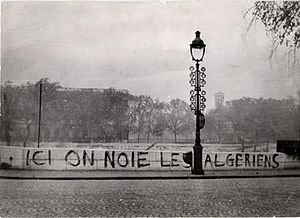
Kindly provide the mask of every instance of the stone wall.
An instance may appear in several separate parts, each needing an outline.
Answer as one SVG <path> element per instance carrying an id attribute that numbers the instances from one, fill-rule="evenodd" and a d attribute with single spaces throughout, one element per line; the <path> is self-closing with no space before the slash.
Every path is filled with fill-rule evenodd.
<path id="1" fill-rule="evenodd" d="M 183 151 L 168 151 L 124 150 L 102 149 L 77 149 L 57 148 L 31 148 L 9 147 L 0 147 L 0 162 L 1 168 L 37 170 L 107 170 L 160 171 L 175 171 L 190 170 L 190 166 L 183 161 Z M 256 169 L 275 169 L 300 168 L 299 157 L 289 156 L 283 153 L 265 152 L 210 152 L 203 154 L 203 166 L 204 170 L 215 170 Z"/>

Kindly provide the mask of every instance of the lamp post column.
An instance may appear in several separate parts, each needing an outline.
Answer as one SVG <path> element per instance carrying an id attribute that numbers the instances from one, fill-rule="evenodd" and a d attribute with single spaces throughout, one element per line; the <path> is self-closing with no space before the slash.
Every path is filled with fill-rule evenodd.
<path id="1" fill-rule="evenodd" d="M 201 144 L 200 129 L 200 118 L 202 114 L 200 110 L 200 89 L 199 79 L 200 75 L 199 66 L 199 61 L 197 61 L 196 64 L 195 81 L 196 79 L 195 89 L 196 93 L 196 97 L 195 101 L 196 105 L 195 111 L 196 119 L 196 125 L 195 140 L 195 144 L 193 148 L 193 159 L 192 174 L 203 175 L 204 175 L 204 172 L 202 166 L 202 152 L 203 148 Z"/>

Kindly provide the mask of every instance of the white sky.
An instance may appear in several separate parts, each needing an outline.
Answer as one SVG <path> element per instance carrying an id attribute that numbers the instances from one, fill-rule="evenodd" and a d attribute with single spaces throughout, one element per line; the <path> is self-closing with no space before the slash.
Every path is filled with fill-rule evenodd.
<path id="1" fill-rule="evenodd" d="M 243 19 L 244 12 L 254 4 L 250 1 L 208 1 L 180 1 L 162 2 L 156 1 L 136 2 L 2 2 L 1 14 L 2 18 L 1 28 L 2 50 L 2 81 L 11 80 L 16 84 L 28 81 L 36 81 L 43 77 L 48 77 L 53 82 L 60 82 L 63 86 L 72 87 L 88 87 L 107 88 L 112 87 L 129 90 L 133 95 L 147 94 L 155 98 L 167 101 L 177 97 L 189 102 L 189 66 L 193 64 L 189 51 L 189 45 L 195 36 L 194 32 L 200 29 L 201 35 L 207 46 L 207 51 L 203 64 L 207 69 L 207 79 L 208 107 L 213 107 L 214 100 L 213 95 L 219 91 L 225 93 L 226 100 L 238 98 L 245 96 L 252 97 L 266 97 L 281 98 L 295 94 L 300 83 L 299 74 L 299 64 L 292 68 L 288 67 L 286 58 L 278 51 L 272 62 L 267 58 L 270 54 L 271 40 L 266 34 L 264 28 L 259 22 L 247 33 L 248 19 Z"/>

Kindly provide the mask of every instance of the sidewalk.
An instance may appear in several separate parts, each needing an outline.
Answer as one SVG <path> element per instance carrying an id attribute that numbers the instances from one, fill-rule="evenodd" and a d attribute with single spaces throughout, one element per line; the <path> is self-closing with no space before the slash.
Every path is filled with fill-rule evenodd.
<path id="1" fill-rule="evenodd" d="M 213 170 L 205 171 L 205 175 L 192 175 L 190 171 L 122 171 L 115 171 L 73 170 L 66 171 L 44 170 L 0 170 L 0 179 L 48 179 L 55 180 L 90 179 L 88 180 L 97 179 L 101 179 L 105 180 L 116 179 L 122 180 L 131 179 L 215 179 L 238 178 L 252 178 L 275 177 L 300 177 L 300 169 L 283 169 L 279 170 L 222 170 L 224 171 L 217 170 Z"/>

